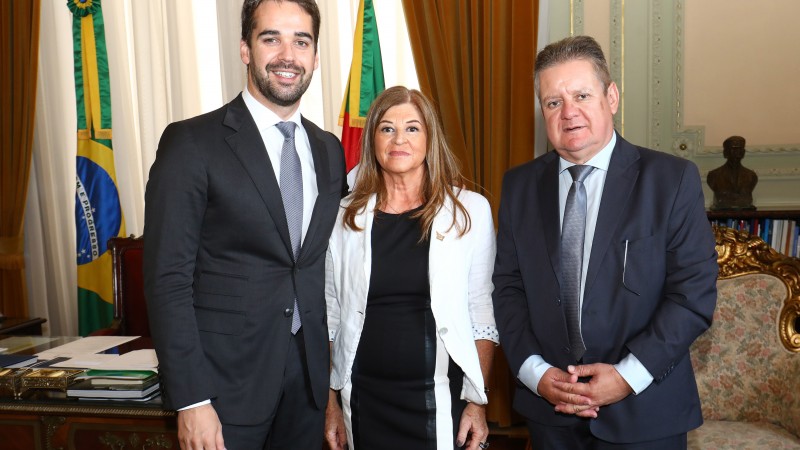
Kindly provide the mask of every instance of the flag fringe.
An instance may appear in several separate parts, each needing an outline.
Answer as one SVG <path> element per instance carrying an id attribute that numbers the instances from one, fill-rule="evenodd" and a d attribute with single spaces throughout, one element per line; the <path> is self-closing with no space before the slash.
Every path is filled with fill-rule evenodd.
<path id="1" fill-rule="evenodd" d="M 362 117 L 353 117 L 351 116 L 348 121 L 349 127 L 354 128 L 364 128 L 366 124 L 366 118 Z M 340 116 L 338 122 L 338 126 L 344 126 L 344 117 Z"/>

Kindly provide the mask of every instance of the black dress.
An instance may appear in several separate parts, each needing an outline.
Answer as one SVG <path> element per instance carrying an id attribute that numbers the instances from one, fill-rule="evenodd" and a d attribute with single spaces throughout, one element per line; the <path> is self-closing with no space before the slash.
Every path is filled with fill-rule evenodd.
<path id="1" fill-rule="evenodd" d="M 410 217 L 416 210 L 396 215 L 376 211 L 371 237 L 372 249 L 372 269 L 364 325 L 353 367 L 351 396 L 352 430 L 355 450 L 428 449 L 453 449 L 459 421 L 466 402 L 459 399 L 463 380 L 463 372 L 448 356 L 438 335 L 431 307 L 428 265 L 429 241 L 418 242 L 421 236 L 419 221 Z"/>

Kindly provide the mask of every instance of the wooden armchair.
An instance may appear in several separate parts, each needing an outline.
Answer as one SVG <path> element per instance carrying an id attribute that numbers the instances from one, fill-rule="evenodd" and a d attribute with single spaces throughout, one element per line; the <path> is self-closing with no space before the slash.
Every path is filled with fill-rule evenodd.
<path id="1" fill-rule="evenodd" d="M 143 238 L 129 237 L 116 237 L 109 240 L 108 244 L 112 258 L 112 274 L 114 309 L 114 319 L 110 327 L 92 332 L 93 336 L 102 335 L 138 336 L 150 337 L 150 332 L 143 286 Z"/>
<path id="2" fill-rule="evenodd" d="M 779 254 L 758 237 L 723 227 L 714 227 L 719 267 L 717 306 L 712 327 L 692 345 L 692 359 L 702 403 L 704 425 L 689 434 L 689 449 L 800 449 L 800 260 Z"/>

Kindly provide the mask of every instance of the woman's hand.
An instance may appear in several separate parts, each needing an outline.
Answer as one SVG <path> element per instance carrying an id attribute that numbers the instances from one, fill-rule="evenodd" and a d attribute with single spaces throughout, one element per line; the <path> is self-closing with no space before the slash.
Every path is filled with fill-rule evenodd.
<path id="1" fill-rule="evenodd" d="M 329 446 L 330 450 L 345 450 L 347 442 L 346 433 L 342 409 L 339 405 L 337 396 L 337 392 L 331 389 L 329 395 L 329 399 L 325 415 L 325 439 Z"/>
<path id="2" fill-rule="evenodd" d="M 486 420 L 486 405 L 480 405 L 469 402 L 463 411 L 460 422 L 459 429 L 456 439 L 456 443 L 457 447 L 464 447 L 468 450 L 478 450 L 480 444 L 486 442 L 489 434 L 488 426 Z"/>

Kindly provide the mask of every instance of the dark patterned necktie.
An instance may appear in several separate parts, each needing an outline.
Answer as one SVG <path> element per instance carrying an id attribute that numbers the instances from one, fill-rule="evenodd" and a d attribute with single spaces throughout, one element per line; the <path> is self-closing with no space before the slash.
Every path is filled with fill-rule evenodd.
<path id="1" fill-rule="evenodd" d="M 564 304 L 569 337 L 570 351 L 576 361 L 580 360 L 585 352 L 585 346 L 581 335 L 580 318 L 580 298 L 587 205 L 587 195 L 583 182 L 595 167 L 583 165 L 575 165 L 568 168 L 573 180 L 566 202 L 562 227 L 561 243 L 562 265 L 562 297 Z"/>
<path id="2" fill-rule="evenodd" d="M 294 138 L 295 132 L 295 122 L 278 122 L 277 126 L 285 138 L 282 149 L 280 164 L 280 189 L 289 231 L 294 260 L 297 261 L 300 252 L 302 233 L 303 211 L 303 198 L 302 171 L 298 154 L 296 150 Z M 295 297 L 291 329 L 292 334 L 296 334 L 301 326 L 298 304 Z"/>

